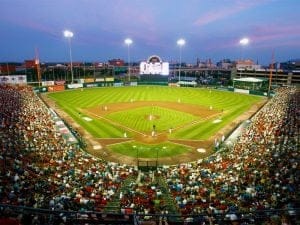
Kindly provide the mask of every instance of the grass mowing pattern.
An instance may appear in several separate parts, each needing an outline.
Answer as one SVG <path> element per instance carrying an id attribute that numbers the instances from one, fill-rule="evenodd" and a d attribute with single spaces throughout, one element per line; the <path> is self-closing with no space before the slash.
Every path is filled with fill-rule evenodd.
<path id="1" fill-rule="evenodd" d="M 258 96 L 247 95 L 230 92 L 199 88 L 179 88 L 160 86 L 138 86 L 136 87 L 111 87 L 84 89 L 82 92 L 80 89 L 54 93 L 48 93 L 49 97 L 56 101 L 59 106 L 69 114 L 72 118 L 92 135 L 99 138 L 122 138 L 124 134 L 124 129 L 113 125 L 101 119 L 94 118 L 89 123 L 82 118 L 87 115 L 79 114 L 79 110 L 92 107 L 99 106 L 111 103 L 138 101 L 157 101 L 180 102 L 193 104 L 209 108 L 210 106 L 219 111 L 224 110 L 220 123 L 213 123 L 213 119 L 209 120 L 203 120 L 203 122 L 177 130 L 176 132 L 172 133 L 171 138 L 186 139 L 195 139 L 204 140 L 208 138 L 234 119 L 250 108 L 255 103 L 263 99 Z M 185 119 L 178 115 L 183 112 L 175 111 L 171 113 L 170 109 L 159 110 L 166 114 L 175 114 L 172 118 L 172 123 L 177 124 L 184 123 Z M 134 120 L 132 117 L 132 120 L 128 119 L 127 124 L 142 130 L 148 130 L 150 126 L 141 124 L 143 120 Z M 123 148 L 123 154 L 130 154 L 127 148 L 131 149 L 133 145 L 131 141 L 130 146 L 125 143 L 116 145 L 112 149 L 120 152 Z M 155 126 L 159 129 L 169 128 L 170 124 L 163 124 L 163 122 L 157 121 Z M 106 115 L 115 121 L 120 122 L 120 118 L 113 117 L 124 116 L 122 112 L 119 112 L 115 115 Z M 177 154 L 175 149 L 180 149 L 184 146 L 175 145 L 173 155 Z M 152 150 L 157 146 L 151 146 L 151 154 L 157 154 Z M 141 157 L 146 157 L 147 153 L 143 156 L 143 150 L 141 150 Z M 133 135 L 126 130 L 128 137 Z M 135 113 L 130 109 L 127 114 Z M 137 108 L 136 111 L 143 110 L 150 110 Z M 185 118 L 187 114 L 183 113 Z"/>
<path id="2" fill-rule="evenodd" d="M 118 138 L 122 136 L 124 132 L 123 130 L 118 127 L 112 125 L 108 123 L 105 123 L 99 119 L 94 119 L 91 121 L 87 121 L 82 118 L 87 117 L 89 116 L 82 114 L 81 114 L 77 108 L 78 107 L 73 107 L 68 104 L 63 100 L 58 102 L 58 106 L 62 109 L 75 120 L 78 124 L 89 132 L 93 137 L 98 138 Z M 131 136 L 130 132 L 127 132 L 129 137 L 130 136 Z"/>
<path id="3" fill-rule="evenodd" d="M 176 127 L 183 124 L 190 122 L 199 118 L 190 114 L 185 113 L 169 109 L 163 108 L 156 106 L 151 107 L 144 107 L 130 110 L 111 113 L 106 117 L 126 126 L 139 131 L 148 132 L 152 131 L 154 124 L 157 132 L 165 131 L 172 127 Z M 150 120 L 148 116 L 157 117 Z"/>
<path id="4" fill-rule="evenodd" d="M 238 108 L 234 108 L 234 112 L 232 109 L 231 111 L 223 115 L 225 116 L 220 116 L 221 122 L 218 123 L 214 123 L 215 118 L 205 121 L 202 122 L 193 126 L 186 127 L 175 133 L 171 136 L 172 138 L 183 139 L 192 139 L 192 140 L 196 139 L 205 140 L 207 139 L 227 124 L 233 120 L 243 112 L 247 110 L 251 106 L 247 105 L 242 105 L 242 106 Z"/>

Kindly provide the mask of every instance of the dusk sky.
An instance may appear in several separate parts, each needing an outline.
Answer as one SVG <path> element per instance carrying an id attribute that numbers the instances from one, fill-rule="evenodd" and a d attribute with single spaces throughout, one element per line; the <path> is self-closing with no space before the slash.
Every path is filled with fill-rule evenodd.
<path id="1" fill-rule="evenodd" d="M 187 43 L 182 48 L 182 62 L 196 63 L 197 58 L 203 61 L 210 58 L 215 62 L 227 58 L 234 60 L 241 58 L 249 58 L 264 65 L 269 64 L 272 60 L 272 51 L 276 62 L 280 62 L 300 58 L 300 0 L 153 0 L 149 1 L 141 0 L 0 0 L 0 62 L 9 61 L 17 61 L 21 62 L 25 59 L 31 59 L 35 57 L 35 49 L 38 49 L 40 61 L 47 62 L 69 61 L 69 51 L 68 40 L 62 35 L 65 28 L 70 30 L 75 34 L 71 40 L 73 61 L 107 61 L 114 58 L 120 58 L 127 61 L 127 47 L 124 43 L 125 38 L 131 38 L 133 42 L 129 49 L 131 60 L 136 62 L 147 59 L 150 55 L 158 55 L 165 61 L 179 61 L 180 48 L 176 43 L 179 38 L 184 38 Z M 246 46 L 241 46 L 238 41 L 244 37 L 249 37 L 250 43 Z"/>

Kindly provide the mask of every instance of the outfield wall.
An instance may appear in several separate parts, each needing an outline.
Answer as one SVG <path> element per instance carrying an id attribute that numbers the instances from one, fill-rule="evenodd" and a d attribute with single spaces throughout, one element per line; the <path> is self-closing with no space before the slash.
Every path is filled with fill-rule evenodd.
<path id="1" fill-rule="evenodd" d="M 176 83 L 172 83 L 164 81 L 156 81 L 144 80 L 146 81 L 130 82 L 116 82 L 112 81 L 108 82 L 109 81 L 98 82 L 84 83 L 66 84 L 59 82 L 60 83 L 55 82 L 53 86 L 53 84 L 48 86 L 34 87 L 35 92 L 48 92 L 63 91 L 68 89 L 87 88 L 108 87 L 116 87 L 129 86 L 148 85 L 167 86 L 174 87 L 172 86 L 181 87 Z M 267 96 L 267 92 L 260 91 L 256 90 L 251 90 L 239 89 L 231 87 L 219 86 L 190 86 L 188 87 L 201 88 L 211 88 L 226 91 L 241 93 L 255 95 L 263 96 Z M 273 93 L 272 91 L 271 96 Z M 185 87 L 184 85 L 183 88 Z"/>

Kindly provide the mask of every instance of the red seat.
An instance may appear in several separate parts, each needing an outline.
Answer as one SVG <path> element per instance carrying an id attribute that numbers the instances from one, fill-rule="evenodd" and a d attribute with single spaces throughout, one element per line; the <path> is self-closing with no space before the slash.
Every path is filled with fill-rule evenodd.
<path id="1" fill-rule="evenodd" d="M 19 223 L 19 221 L 15 219 L 7 218 L 0 218 L 0 225 L 21 225 L 21 223 Z"/>

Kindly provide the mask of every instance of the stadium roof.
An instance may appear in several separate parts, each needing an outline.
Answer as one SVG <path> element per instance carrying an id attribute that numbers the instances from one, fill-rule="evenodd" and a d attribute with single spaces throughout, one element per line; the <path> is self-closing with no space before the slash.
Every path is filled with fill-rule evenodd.
<path id="1" fill-rule="evenodd" d="M 267 80 L 268 79 L 257 78 L 247 77 L 245 78 L 238 78 L 234 79 L 234 81 L 249 82 L 262 82 Z"/>

